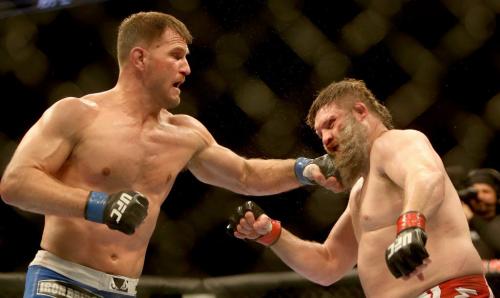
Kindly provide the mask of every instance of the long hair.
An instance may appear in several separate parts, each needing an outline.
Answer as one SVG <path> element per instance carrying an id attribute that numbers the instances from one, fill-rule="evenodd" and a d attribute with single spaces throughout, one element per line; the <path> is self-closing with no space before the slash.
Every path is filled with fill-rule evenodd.
<path id="1" fill-rule="evenodd" d="M 334 102 L 341 107 L 348 109 L 357 101 L 362 101 L 370 111 L 374 113 L 382 122 L 386 127 L 390 129 L 394 128 L 391 114 L 385 106 L 376 99 L 372 92 L 368 89 L 363 81 L 348 78 L 341 81 L 332 83 L 320 91 L 310 108 L 306 120 L 307 124 L 314 129 L 314 123 L 317 112 L 324 106 Z"/>

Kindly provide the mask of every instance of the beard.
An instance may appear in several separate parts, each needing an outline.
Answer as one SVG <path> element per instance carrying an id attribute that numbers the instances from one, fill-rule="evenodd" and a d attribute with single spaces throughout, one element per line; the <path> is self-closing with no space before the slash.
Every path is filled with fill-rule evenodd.
<path id="1" fill-rule="evenodd" d="M 369 162 L 369 149 L 367 129 L 350 114 L 346 118 L 344 126 L 339 134 L 338 143 L 339 150 L 336 153 L 330 154 L 333 159 L 338 172 L 339 173 L 341 182 L 345 189 L 351 189 L 355 183 L 363 174 L 367 170 Z"/>

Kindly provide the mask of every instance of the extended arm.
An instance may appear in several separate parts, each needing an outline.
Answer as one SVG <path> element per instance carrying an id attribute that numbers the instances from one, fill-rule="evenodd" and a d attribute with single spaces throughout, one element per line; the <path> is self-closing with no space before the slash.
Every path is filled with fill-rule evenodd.
<path id="1" fill-rule="evenodd" d="M 193 119 L 190 121 L 193 129 L 202 141 L 201 149 L 196 153 L 188 164 L 188 169 L 201 181 L 213 185 L 225 188 L 238 193 L 249 195 L 267 195 L 274 194 L 290 190 L 298 187 L 304 184 L 308 184 L 306 180 L 314 181 L 327 188 L 332 188 L 331 185 L 337 181 L 333 177 L 327 179 L 321 174 L 323 170 L 328 172 L 325 159 L 316 158 L 313 162 L 323 168 L 321 169 L 315 165 L 308 166 L 303 161 L 307 159 L 286 159 L 282 160 L 278 159 L 247 159 L 238 155 L 229 149 L 222 146 L 217 143 L 205 127 L 200 123 Z M 307 175 L 308 179 L 304 179 L 303 175 Z"/>
<path id="2" fill-rule="evenodd" d="M 292 159 L 286 160 L 262 159 L 246 159 L 236 154 L 231 150 L 221 146 L 214 141 L 205 148 L 205 149 L 192 159 L 188 166 L 192 173 L 201 181 L 213 185 L 225 188 L 238 193 L 249 195 L 268 195 L 282 192 L 296 188 L 301 185 L 295 176 L 293 168 L 296 161 Z"/>
<path id="3" fill-rule="evenodd" d="M 330 285 L 341 278 L 355 266 L 357 258 L 357 251 L 358 245 L 353 230 L 349 212 L 349 208 L 347 208 L 332 229 L 324 244 L 300 239 L 276 223 L 265 214 L 258 216 L 256 221 L 254 217 L 254 212 L 243 212 L 244 216 L 236 220 L 237 224 L 236 229 L 235 236 L 242 239 L 251 239 L 270 247 L 277 256 L 292 269 L 306 278 L 322 285 Z M 242 214 L 241 210 L 237 213 Z"/>
<path id="4" fill-rule="evenodd" d="M 280 238 L 271 248 L 288 266 L 298 273 L 310 280 L 325 286 L 329 285 L 339 280 L 355 266 L 357 258 L 357 242 L 355 238 L 349 213 L 347 209 L 333 227 L 328 237 L 324 243 L 319 243 L 300 239 L 288 231 L 283 229 Z"/>

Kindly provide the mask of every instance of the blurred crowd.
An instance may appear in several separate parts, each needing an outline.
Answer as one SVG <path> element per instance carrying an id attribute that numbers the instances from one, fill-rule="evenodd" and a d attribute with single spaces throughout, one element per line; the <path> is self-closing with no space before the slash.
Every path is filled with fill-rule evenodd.
<path id="1" fill-rule="evenodd" d="M 446 164 L 463 163 L 464 167 L 475 165 L 495 165 L 496 137 L 500 124 L 498 83 L 498 41 L 499 31 L 495 25 L 500 9 L 493 1 L 479 2 L 442 1 L 432 2 L 406 1 L 401 2 L 353 1 L 343 2 L 273 1 L 127 1 L 120 0 L 40 14 L 6 18 L 2 21 L 0 51 L 6 57 L 0 64 L 1 82 L 6 94 L 16 94 L 15 100 L 5 100 L 3 110 L 23 119 L 14 125 L 5 116 L 0 135 L 0 170 L 8 161 L 18 139 L 52 101 L 64 95 L 103 89 L 113 81 L 115 68 L 111 47 L 116 20 L 137 9 L 159 9 L 172 12 L 182 17 L 196 35 L 190 57 L 194 70 L 181 112 L 196 116 L 214 132 L 219 142 L 245 155 L 256 156 L 293 157 L 297 152 L 311 154 L 317 143 L 314 135 L 300 123 L 313 91 L 327 82 L 347 75 L 365 79 L 386 102 L 398 126 L 417 129 L 427 133 Z M 165 202 L 146 262 L 145 274 L 236 274 L 242 272 L 288 269 L 267 250 L 226 237 L 222 232 L 226 223 L 226 211 L 247 199 L 202 185 L 187 173 L 182 173 L 170 199 Z M 450 174 L 460 195 L 471 229 L 471 236 L 482 258 L 487 272 L 498 271 L 500 266 L 499 177 L 496 169 L 456 170 L 450 168 Z M 345 206 L 347 198 L 333 198 L 325 191 L 302 188 L 273 201 L 261 199 L 258 203 L 299 235 L 322 241 Z M 15 209 L 0 201 L 0 272 L 24 271 L 40 244 L 44 217 Z M 195 265 L 181 269 L 185 258 Z M 78 58 L 68 62 L 67 52 Z M 243 258 L 232 258 L 231 252 Z"/>
<path id="2" fill-rule="evenodd" d="M 500 187 L 500 174 L 497 170 L 490 168 L 481 168 L 472 170 L 462 175 L 460 170 L 452 169 L 450 175 L 456 181 L 453 181 L 458 191 L 459 196 L 462 202 L 464 213 L 468 221 L 471 233 L 472 240 L 482 259 L 485 272 L 500 272 L 500 218 L 499 211 L 500 199 L 499 195 Z"/>

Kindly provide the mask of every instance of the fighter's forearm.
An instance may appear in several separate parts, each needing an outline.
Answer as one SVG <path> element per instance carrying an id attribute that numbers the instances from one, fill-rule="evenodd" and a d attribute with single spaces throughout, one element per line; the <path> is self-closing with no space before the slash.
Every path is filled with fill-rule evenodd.
<path id="1" fill-rule="evenodd" d="M 0 191 L 2 198 L 6 203 L 27 211 L 40 214 L 49 214 L 53 215 L 83 217 L 88 191 L 77 188 L 73 188 L 63 184 L 61 182 L 38 169 L 25 167 L 19 168 L 7 171 L 3 177 L 0 186 Z"/>
<path id="2" fill-rule="evenodd" d="M 316 283 L 326 286 L 330 285 L 340 279 L 346 274 L 348 270 L 352 269 L 352 266 L 344 270 L 341 260 L 335 256 L 331 255 L 325 247 L 319 243 L 300 239 L 283 228 L 280 238 L 275 244 L 270 247 L 279 258 L 293 270 L 308 279 Z"/>
<path id="3" fill-rule="evenodd" d="M 294 171 L 295 160 L 291 159 L 287 160 L 276 160 L 272 159 L 268 160 L 258 159 L 250 159 L 245 162 L 243 180 L 242 184 L 249 195 L 269 195 L 284 192 L 301 186 L 296 177 Z"/>

